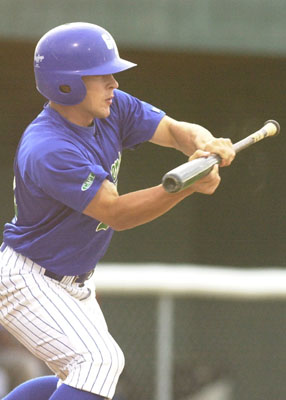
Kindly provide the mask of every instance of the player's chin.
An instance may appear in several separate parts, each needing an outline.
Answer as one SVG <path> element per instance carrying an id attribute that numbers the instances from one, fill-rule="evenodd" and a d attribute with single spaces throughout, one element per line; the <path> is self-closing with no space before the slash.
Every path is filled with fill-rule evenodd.
<path id="1" fill-rule="evenodd" d="M 105 106 L 107 107 L 104 107 L 97 111 L 96 116 L 98 118 L 107 118 L 110 114 L 110 106 Z"/>

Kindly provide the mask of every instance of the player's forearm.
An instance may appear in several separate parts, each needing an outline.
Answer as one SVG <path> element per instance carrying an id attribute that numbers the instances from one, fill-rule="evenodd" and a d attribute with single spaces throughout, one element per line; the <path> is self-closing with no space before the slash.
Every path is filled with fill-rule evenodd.
<path id="1" fill-rule="evenodd" d="M 214 139 L 213 135 L 205 128 L 199 125 L 185 122 L 177 122 L 170 125 L 171 134 L 174 138 L 175 148 L 180 151 L 189 156 L 196 150 L 200 149 L 204 150 L 206 144 L 210 141 Z"/>
<path id="2" fill-rule="evenodd" d="M 191 123 L 176 120 L 166 115 L 161 121 L 156 130 L 151 140 L 150 141 L 158 145 L 174 148 L 189 156 L 191 155 L 198 149 L 204 150 L 207 143 L 214 139 L 213 135 L 205 128 L 199 125 Z"/>
<path id="3" fill-rule="evenodd" d="M 149 188 L 133 192 L 119 196 L 115 191 L 113 196 L 109 196 L 108 202 L 102 207 L 101 204 L 100 193 L 95 197 L 95 201 L 91 202 L 88 207 L 84 210 L 84 213 L 103 222 L 118 231 L 130 229 L 149 222 L 163 215 L 186 197 L 195 191 L 191 188 L 184 191 L 172 194 L 166 192 L 161 185 Z"/>
<path id="4" fill-rule="evenodd" d="M 114 211 L 114 222 L 114 229 L 119 230 L 126 230 L 149 222 L 159 217 L 167 212 L 191 193 L 190 191 L 177 193 L 176 195 L 168 193 L 163 189 L 162 185 L 119 196 Z"/>

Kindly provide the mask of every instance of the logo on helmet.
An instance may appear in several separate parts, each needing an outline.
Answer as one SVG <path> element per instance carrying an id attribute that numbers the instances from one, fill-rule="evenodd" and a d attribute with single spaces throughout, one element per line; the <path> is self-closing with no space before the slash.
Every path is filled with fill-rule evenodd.
<path id="1" fill-rule="evenodd" d="M 102 35 L 102 39 L 103 39 L 108 49 L 111 50 L 115 47 L 116 47 L 114 39 L 109 35 L 107 33 L 103 33 Z"/>
<path id="2" fill-rule="evenodd" d="M 43 61 L 45 57 L 38 54 L 36 54 L 34 58 L 35 63 L 35 67 L 39 67 L 40 66 L 39 64 Z"/>
<path id="3" fill-rule="evenodd" d="M 112 36 L 107 33 L 104 33 L 101 35 L 106 45 L 108 50 L 114 50 L 115 53 L 118 58 L 119 56 L 119 54 L 117 46 Z"/>

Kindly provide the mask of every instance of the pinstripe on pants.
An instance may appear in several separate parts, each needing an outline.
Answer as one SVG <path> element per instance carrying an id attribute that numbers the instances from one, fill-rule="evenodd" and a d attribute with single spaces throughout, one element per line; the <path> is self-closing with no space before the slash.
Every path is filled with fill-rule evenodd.
<path id="1" fill-rule="evenodd" d="M 45 269 L 34 263 L 29 259 L 7 247 L 0 255 L 0 323 L 14 336 L 37 357 L 44 361 L 53 372 L 67 385 L 108 398 L 113 397 L 119 376 L 124 366 L 124 356 L 120 348 L 108 331 L 104 317 L 94 295 L 90 295 L 90 290 L 86 285 L 82 287 L 77 283 L 69 283 L 69 277 L 64 283 L 56 281 L 44 275 Z"/>

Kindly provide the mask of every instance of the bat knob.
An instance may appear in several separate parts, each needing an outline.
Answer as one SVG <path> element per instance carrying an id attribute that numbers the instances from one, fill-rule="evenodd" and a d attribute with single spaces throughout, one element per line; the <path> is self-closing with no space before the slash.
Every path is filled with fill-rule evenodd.
<path id="1" fill-rule="evenodd" d="M 264 126 L 268 124 L 271 124 L 275 126 L 275 127 L 276 128 L 272 127 L 273 128 L 272 130 L 272 134 L 271 134 L 272 136 L 277 135 L 280 133 L 280 125 L 277 121 L 273 120 L 267 120 L 264 124 Z"/>

